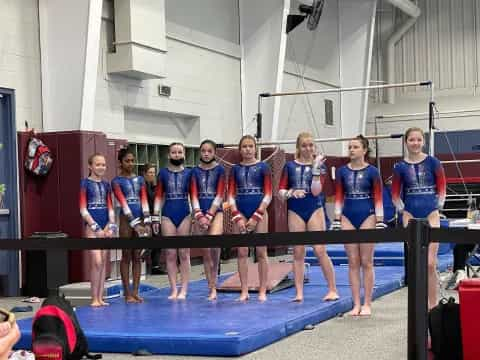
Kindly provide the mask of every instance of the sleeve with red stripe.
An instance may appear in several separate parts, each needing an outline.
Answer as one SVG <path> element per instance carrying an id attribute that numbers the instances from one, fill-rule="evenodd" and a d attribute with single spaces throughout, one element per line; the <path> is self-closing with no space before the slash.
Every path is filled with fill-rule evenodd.
<path id="1" fill-rule="evenodd" d="M 193 171 L 191 173 L 189 188 L 190 199 L 195 219 L 198 220 L 204 216 L 200 208 L 199 197 L 198 193 L 197 180 L 195 175 Z"/>
<path id="2" fill-rule="evenodd" d="M 404 208 L 404 204 L 401 198 L 402 182 L 402 178 L 399 169 L 399 164 L 395 164 L 393 170 L 392 189 L 391 187 L 392 195 L 392 201 L 396 209 L 401 212 Z"/>
<path id="3" fill-rule="evenodd" d="M 121 207 L 123 211 L 123 214 L 129 218 L 129 219 L 132 218 L 132 213 L 130 208 L 122 191 L 120 184 L 114 179 L 112 182 L 112 188 L 113 192 Z"/>
<path id="4" fill-rule="evenodd" d="M 372 193 L 374 202 L 375 210 L 375 214 L 377 218 L 381 217 L 382 219 L 384 215 L 383 200 L 383 189 L 381 176 L 376 168 L 371 168 L 373 169 L 372 174 Z"/>
<path id="5" fill-rule="evenodd" d="M 235 167 L 233 167 L 230 173 L 229 178 L 228 188 L 227 195 L 227 201 L 234 211 L 236 210 L 236 203 L 235 199 L 236 195 L 236 188 L 235 171 Z"/>
<path id="6" fill-rule="evenodd" d="M 262 201 L 267 208 L 272 199 L 273 188 L 272 181 L 272 177 L 270 167 L 266 164 L 264 162 L 263 183 L 263 188 L 264 196 L 262 200 Z"/>
<path id="7" fill-rule="evenodd" d="M 146 218 L 150 216 L 150 211 L 148 201 L 148 196 L 145 182 L 143 179 L 140 189 L 140 200 L 143 214 L 144 218 Z"/>
<path id="8" fill-rule="evenodd" d="M 334 213 L 337 218 L 341 216 L 343 208 L 344 200 L 344 191 L 342 178 L 341 173 L 341 168 L 337 170 L 335 180 L 335 208 Z"/>
<path id="9" fill-rule="evenodd" d="M 112 191 L 110 186 L 107 182 L 106 186 L 107 188 L 107 205 L 109 220 L 110 223 L 115 223 L 115 215 L 112 198 Z"/>
<path id="10" fill-rule="evenodd" d="M 283 199 L 287 199 L 287 195 L 289 190 L 289 186 L 288 167 L 287 163 L 286 163 L 283 168 L 283 169 L 279 184 L 279 196 Z"/>
<path id="11" fill-rule="evenodd" d="M 225 173 L 224 168 L 220 166 L 218 172 L 219 170 L 219 173 L 217 183 L 216 194 L 215 198 L 212 204 L 218 208 L 221 207 L 223 200 L 225 192 Z"/>
<path id="12" fill-rule="evenodd" d="M 441 163 L 438 159 L 434 158 L 435 160 L 435 170 L 434 168 L 435 173 L 436 183 L 438 198 L 438 205 L 440 209 L 443 208 L 445 202 L 446 196 L 446 177 L 444 169 Z"/>
<path id="13" fill-rule="evenodd" d="M 154 206 L 154 212 L 153 210 L 154 215 L 158 217 L 159 216 L 163 201 L 164 194 L 163 183 L 161 173 L 160 171 L 157 177 L 157 183 L 155 191 Z"/>
<path id="14" fill-rule="evenodd" d="M 88 222 L 88 218 L 91 217 L 87 209 L 87 182 L 86 180 L 82 180 L 80 184 L 79 203 L 80 213 L 83 219 Z"/>
<path id="15" fill-rule="evenodd" d="M 191 204 L 194 211 L 200 211 L 199 197 L 198 192 L 197 179 L 194 172 L 192 170 L 190 181 L 189 191 L 190 195 Z"/>

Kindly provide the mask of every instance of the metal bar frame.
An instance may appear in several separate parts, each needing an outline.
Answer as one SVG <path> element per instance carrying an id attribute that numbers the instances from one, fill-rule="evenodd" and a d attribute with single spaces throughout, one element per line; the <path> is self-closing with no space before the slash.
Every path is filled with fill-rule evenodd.
<path id="1" fill-rule="evenodd" d="M 480 163 L 480 159 L 465 159 L 461 160 L 449 160 L 441 161 L 442 164 L 447 164 L 464 163 Z"/>
<path id="2" fill-rule="evenodd" d="M 256 146 L 272 146 L 281 145 L 296 144 L 296 139 L 289 140 L 267 141 L 259 141 Z M 367 139 L 373 140 L 378 139 L 395 139 L 402 138 L 404 134 L 382 134 L 380 135 L 368 135 L 364 137 Z M 349 141 L 354 139 L 357 137 L 336 137 L 334 138 L 319 138 L 313 139 L 314 142 L 319 143 L 328 142 Z M 238 147 L 238 144 L 218 144 L 218 147 L 225 148 Z"/>
<path id="3" fill-rule="evenodd" d="M 294 96 L 312 94 L 335 93 L 379 89 L 387 89 L 405 87 L 423 87 L 425 86 L 430 88 L 429 115 L 429 132 L 431 135 L 429 150 L 430 155 L 434 154 L 434 105 L 435 107 L 434 98 L 434 83 L 430 80 L 425 81 L 420 81 L 390 84 L 361 86 L 357 87 L 331 88 L 316 90 L 295 91 L 291 92 L 261 93 L 258 96 L 257 130 L 257 140 L 259 140 L 260 145 L 278 145 L 277 143 L 272 141 L 267 143 L 263 143 L 260 141 L 261 137 L 262 117 L 262 98 L 276 97 L 281 96 Z M 336 139 L 320 141 L 315 141 L 315 142 L 338 141 L 343 141 L 343 139 Z M 288 142 L 281 142 L 281 144 L 294 144 L 295 142 L 286 141 Z M 347 138 L 346 140 L 351 140 L 351 138 Z M 230 144 L 224 147 L 230 147 Z M 375 137 L 372 139 L 380 139 Z"/>
<path id="4" fill-rule="evenodd" d="M 411 82 L 391 84 L 377 85 L 363 86 L 355 87 L 335 88 L 331 88 L 316 90 L 297 91 L 289 92 L 265 93 L 259 94 L 259 97 L 268 97 L 287 96 L 304 95 L 311 94 L 332 93 L 356 91 L 378 89 L 380 89 L 406 87 L 429 86 L 431 89 L 431 101 L 433 98 L 433 81 L 421 81 L 417 82 Z"/>

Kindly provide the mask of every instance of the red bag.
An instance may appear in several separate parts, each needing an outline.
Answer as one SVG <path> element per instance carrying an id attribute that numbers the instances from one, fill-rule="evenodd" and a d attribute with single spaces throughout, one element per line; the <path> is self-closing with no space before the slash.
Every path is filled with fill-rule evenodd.
<path id="1" fill-rule="evenodd" d="M 39 139 L 33 136 L 32 136 L 28 143 L 27 152 L 25 162 L 25 168 L 34 174 L 44 176 L 48 173 L 53 163 L 53 158 L 50 149 Z"/>

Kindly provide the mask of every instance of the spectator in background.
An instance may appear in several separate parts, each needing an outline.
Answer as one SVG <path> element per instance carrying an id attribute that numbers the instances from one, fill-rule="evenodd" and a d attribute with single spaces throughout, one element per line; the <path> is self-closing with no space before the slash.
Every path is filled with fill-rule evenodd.
<path id="1" fill-rule="evenodd" d="M 152 213 L 153 215 L 156 184 L 156 168 L 154 164 L 146 163 L 143 168 L 143 178 L 144 176 L 146 186 L 148 203 L 151 215 Z M 150 249 L 150 262 L 151 260 L 150 269 L 150 273 L 155 274 L 164 273 L 161 269 L 160 264 L 161 249 Z"/>

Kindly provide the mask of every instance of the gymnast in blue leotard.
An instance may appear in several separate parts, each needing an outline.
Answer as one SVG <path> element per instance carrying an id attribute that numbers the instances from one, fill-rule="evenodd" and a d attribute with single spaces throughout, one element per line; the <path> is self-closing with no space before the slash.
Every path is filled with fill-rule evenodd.
<path id="1" fill-rule="evenodd" d="M 380 175 L 377 169 L 366 162 L 365 158 L 368 157 L 369 147 L 368 140 L 361 135 L 350 141 L 348 146 L 350 162 L 337 170 L 335 182 L 335 219 L 331 227 L 335 229 L 341 228 L 345 230 L 377 228 L 381 229 L 386 227 L 383 221 L 382 183 Z M 362 243 L 364 244 L 346 244 L 345 246 L 349 262 L 349 277 L 354 307 L 349 314 L 353 316 L 371 316 L 371 305 L 374 282 L 373 258 L 374 248 L 373 244 Z M 360 269 L 363 268 L 364 300 L 364 306 L 361 305 L 360 290 Z"/>
<path id="2" fill-rule="evenodd" d="M 150 225 L 151 221 L 146 188 L 144 179 L 134 173 L 135 156 L 130 150 L 124 148 L 118 151 L 118 157 L 120 174 L 111 181 L 112 190 L 121 207 L 121 211 L 119 219 L 119 236 L 123 238 L 133 238 L 139 236 L 149 236 L 151 231 Z M 143 298 L 139 296 L 139 288 L 141 272 L 141 261 L 140 250 L 124 250 L 122 252 L 122 258 L 120 264 L 120 270 L 125 299 L 126 303 L 139 303 L 143 302 Z M 133 290 L 130 289 L 130 263 L 132 268 Z"/>
<path id="3" fill-rule="evenodd" d="M 394 166 L 392 189 L 392 200 L 398 211 L 402 213 L 403 223 L 406 227 L 411 218 L 426 218 L 431 227 L 440 227 L 440 216 L 439 211 L 443 206 L 446 195 L 446 179 L 443 167 L 438 159 L 422 152 L 425 143 L 423 131 L 418 128 L 411 128 L 406 131 L 404 138 L 407 151 L 406 157 Z M 430 308 L 437 304 L 438 282 L 436 265 L 437 261 L 438 243 L 431 242 L 429 246 L 428 273 L 429 279 L 428 292 Z"/>
<path id="4" fill-rule="evenodd" d="M 80 213 L 85 223 L 85 236 L 88 238 L 95 238 L 112 237 L 116 235 L 117 227 L 115 220 L 112 202 L 112 194 L 110 184 L 101 178 L 105 175 L 106 167 L 105 157 L 100 154 L 94 154 L 88 158 L 89 177 L 81 180 L 79 201 L 80 205 Z M 105 280 L 105 269 L 107 254 L 107 250 L 89 250 L 90 256 L 90 271 L 91 293 L 92 299 L 91 306 L 95 307 L 108 305 L 103 299 L 104 286 Z"/>
<path id="5" fill-rule="evenodd" d="M 198 234 L 220 235 L 223 234 L 223 215 L 222 206 L 225 189 L 225 171 L 222 165 L 218 164 L 215 157 L 216 145 L 212 140 L 203 140 L 200 146 L 200 164 L 193 169 L 193 176 L 198 192 L 198 198 L 192 196 L 191 200 L 195 221 L 193 233 Z M 218 269 L 220 257 L 220 248 L 203 248 L 203 256 L 204 268 L 209 290 L 208 300 L 215 300 L 217 296 L 216 291 Z"/>
<path id="6" fill-rule="evenodd" d="M 286 163 L 283 170 L 279 186 L 279 197 L 287 201 L 288 215 L 288 227 L 290 232 L 325 231 L 325 215 L 322 194 L 322 190 L 327 174 L 327 169 L 322 155 L 315 156 L 315 147 L 311 133 L 303 132 L 298 135 L 296 143 L 296 155 L 295 160 Z M 336 287 L 333 265 L 326 251 L 325 245 L 314 245 L 314 251 L 318 259 L 328 286 L 328 293 L 322 298 L 326 301 L 339 299 Z M 303 301 L 305 245 L 294 246 L 294 261 L 293 266 L 296 290 L 294 301 Z"/>
<path id="7" fill-rule="evenodd" d="M 266 210 L 272 198 L 272 182 L 270 168 L 266 163 L 261 162 L 256 159 L 256 143 L 255 138 L 249 135 L 244 135 L 239 142 L 239 149 L 241 160 L 240 164 L 235 165 L 230 173 L 228 191 L 228 200 L 232 213 L 235 229 L 238 233 L 246 233 L 251 232 L 264 233 L 268 232 L 268 218 Z M 255 248 L 258 261 L 259 277 L 260 283 L 258 295 L 259 301 L 265 301 L 267 288 L 268 270 L 267 250 L 266 246 L 260 246 Z M 239 247 L 237 252 L 238 254 L 238 268 L 241 285 L 241 292 L 239 300 L 244 301 L 248 300 L 248 268 L 247 263 L 248 251 L 248 247 Z"/>
<path id="8" fill-rule="evenodd" d="M 189 196 L 196 198 L 198 197 L 195 183 L 192 179 L 192 170 L 184 168 L 185 150 L 184 145 L 180 143 L 172 143 L 169 147 L 169 166 L 161 169 L 158 174 L 154 205 L 154 215 L 153 220 L 155 233 L 159 233 L 159 228 L 158 224 L 160 212 L 161 212 L 161 232 L 163 236 L 189 235 L 191 228 L 191 214 L 190 209 Z M 177 249 L 166 249 L 166 255 L 167 269 L 171 292 L 169 299 L 185 299 L 187 295 L 190 267 L 190 249 L 178 249 L 178 255 L 180 259 L 181 285 L 180 293 L 178 292 L 176 284 L 177 266 Z"/>

